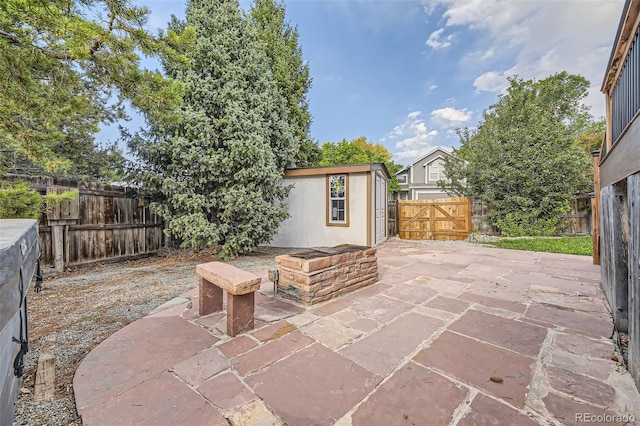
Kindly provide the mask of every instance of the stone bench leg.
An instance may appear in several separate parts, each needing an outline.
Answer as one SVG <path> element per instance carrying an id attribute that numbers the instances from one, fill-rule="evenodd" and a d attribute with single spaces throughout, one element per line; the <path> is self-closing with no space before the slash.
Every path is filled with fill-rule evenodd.
<path id="1" fill-rule="evenodd" d="M 214 312 L 221 311 L 223 308 L 223 289 L 201 277 L 199 277 L 199 315 L 204 316 Z"/>
<path id="2" fill-rule="evenodd" d="M 227 335 L 233 337 L 245 331 L 252 330 L 254 327 L 254 311 L 255 301 L 254 292 L 242 295 L 234 295 L 227 292 Z"/>

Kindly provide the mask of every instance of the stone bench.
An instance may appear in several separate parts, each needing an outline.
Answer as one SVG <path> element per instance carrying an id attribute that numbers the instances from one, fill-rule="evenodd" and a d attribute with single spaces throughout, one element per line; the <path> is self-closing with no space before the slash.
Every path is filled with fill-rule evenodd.
<path id="1" fill-rule="evenodd" d="M 221 262 L 211 262 L 196 265 L 196 272 L 199 277 L 199 313 L 201 317 L 214 312 L 221 311 L 223 307 L 223 291 L 227 291 L 227 334 L 232 337 L 240 333 L 254 328 L 255 291 L 260 288 L 261 278 L 251 273 Z"/>

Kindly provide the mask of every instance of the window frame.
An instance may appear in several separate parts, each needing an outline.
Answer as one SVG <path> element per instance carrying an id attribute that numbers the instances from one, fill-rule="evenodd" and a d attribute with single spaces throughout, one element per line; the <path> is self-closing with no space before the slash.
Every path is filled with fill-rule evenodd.
<path id="1" fill-rule="evenodd" d="M 326 226 L 337 226 L 348 227 L 350 218 L 349 205 L 349 173 L 339 173 L 337 174 L 330 174 L 326 175 L 326 206 L 325 210 L 326 214 Z M 344 197 L 331 197 L 331 181 L 333 176 L 344 176 L 345 188 L 344 193 Z M 345 205 L 344 210 L 345 217 L 344 221 L 336 221 L 332 219 L 332 209 L 333 201 L 338 201 L 343 200 Z"/>
<path id="2" fill-rule="evenodd" d="M 442 157 L 438 157 L 427 164 L 427 171 L 426 169 L 427 177 L 427 182 L 438 182 L 441 180 L 446 181 L 446 176 L 444 168 L 444 160 Z M 437 166 L 438 172 L 438 179 L 431 179 L 431 168 L 435 168 L 433 164 L 439 161 L 441 163 Z"/>

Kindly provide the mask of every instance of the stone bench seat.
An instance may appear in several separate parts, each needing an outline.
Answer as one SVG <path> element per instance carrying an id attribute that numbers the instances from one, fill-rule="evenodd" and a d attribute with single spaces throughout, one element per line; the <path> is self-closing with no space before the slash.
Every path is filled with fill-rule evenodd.
<path id="1" fill-rule="evenodd" d="M 221 262 L 211 262 L 196 265 L 196 272 L 199 277 L 199 313 L 201 317 L 214 312 L 221 311 L 223 307 L 223 291 L 227 292 L 227 334 L 232 337 L 254 328 L 255 291 L 260 288 L 261 278 L 251 273 Z"/>

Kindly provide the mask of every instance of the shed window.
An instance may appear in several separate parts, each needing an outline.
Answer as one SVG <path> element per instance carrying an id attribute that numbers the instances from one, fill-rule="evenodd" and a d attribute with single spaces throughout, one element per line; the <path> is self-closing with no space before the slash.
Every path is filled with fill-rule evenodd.
<path id="1" fill-rule="evenodd" d="M 348 225 L 348 177 L 345 173 L 338 175 L 328 175 L 328 224 L 341 225 Z"/>

